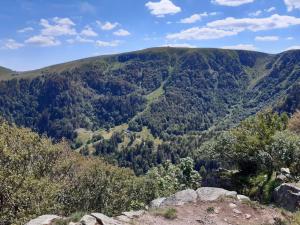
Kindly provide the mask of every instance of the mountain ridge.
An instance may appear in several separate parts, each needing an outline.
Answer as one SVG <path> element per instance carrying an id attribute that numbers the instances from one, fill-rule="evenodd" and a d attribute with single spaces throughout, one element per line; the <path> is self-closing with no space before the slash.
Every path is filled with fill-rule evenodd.
<path id="1" fill-rule="evenodd" d="M 267 107 L 274 107 L 279 101 L 284 102 L 289 92 L 299 81 L 300 73 L 299 66 L 300 50 L 292 50 L 277 54 L 270 54 L 252 51 L 239 50 L 183 48 L 160 47 L 125 53 L 87 58 L 14 75 L 0 82 L 0 112 L 4 118 L 19 125 L 30 127 L 39 132 L 55 138 L 66 137 L 70 139 L 74 138 L 73 132 L 80 127 L 92 130 L 117 126 L 121 124 L 130 122 L 129 130 L 140 130 L 145 126 L 149 128 L 154 136 L 182 135 L 193 131 L 202 132 L 212 128 L 219 129 L 225 129 L 245 118 Z M 158 90 L 160 91 L 154 101 L 148 96 Z"/>

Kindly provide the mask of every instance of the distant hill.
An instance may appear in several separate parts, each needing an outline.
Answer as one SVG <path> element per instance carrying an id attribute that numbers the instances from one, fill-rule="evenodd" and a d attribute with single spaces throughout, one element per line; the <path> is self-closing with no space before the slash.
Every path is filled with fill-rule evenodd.
<path id="1" fill-rule="evenodd" d="M 17 124 L 32 128 L 40 133 L 45 133 L 54 138 L 66 137 L 74 140 L 74 131 L 79 128 L 84 128 L 88 130 L 107 129 L 126 123 L 131 131 L 140 131 L 146 126 L 155 137 L 165 138 L 171 135 L 193 134 L 211 130 L 222 130 L 235 124 L 246 117 L 255 113 L 264 108 L 277 106 L 282 110 L 291 113 L 299 106 L 299 96 L 300 68 L 300 51 L 296 50 L 274 55 L 250 51 L 214 49 L 193 49 L 164 47 L 113 55 L 89 58 L 27 72 L 17 73 L 0 67 L 0 114 L 8 120 Z"/>

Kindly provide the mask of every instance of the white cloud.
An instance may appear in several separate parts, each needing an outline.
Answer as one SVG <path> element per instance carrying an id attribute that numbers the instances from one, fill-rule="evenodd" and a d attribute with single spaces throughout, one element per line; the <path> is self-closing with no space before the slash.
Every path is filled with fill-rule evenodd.
<path id="1" fill-rule="evenodd" d="M 99 35 L 89 26 L 86 26 L 81 32 L 80 34 L 87 37 L 95 37 Z"/>
<path id="2" fill-rule="evenodd" d="M 189 17 L 185 18 L 180 20 L 180 23 L 189 24 L 194 23 L 201 20 L 204 17 L 206 17 L 212 14 L 209 14 L 206 12 L 203 13 L 199 14 L 194 14 Z"/>
<path id="3" fill-rule="evenodd" d="M 119 45 L 120 41 L 117 40 L 108 42 L 99 40 L 95 42 L 96 44 L 96 46 L 101 47 L 117 47 Z"/>
<path id="4" fill-rule="evenodd" d="M 256 36 L 255 39 L 257 41 L 278 41 L 279 39 L 279 37 L 277 36 Z"/>
<path id="5" fill-rule="evenodd" d="M 94 43 L 95 41 L 91 39 L 85 38 L 82 37 L 78 35 L 79 36 L 75 36 L 77 37 L 73 39 L 68 39 L 67 41 L 68 43 L 73 44 L 77 42 L 82 43 Z"/>
<path id="6" fill-rule="evenodd" d="M 264 18 L 243 18 L 239 19 L 231 17 L 225 18 L 227 19 L 218 20 L 211 22 L 207 24 L 208 27 L 226 30 L 230 30 L 238 32 L 241 32 L 245 30 L 258 31 L 276 29 L 281 28 L 285 28 L 296 25 L 300 25 L 300 18 L 295 17 L 291 16 L 283 16 L 276 14 L 272 15 L 272 16 Z"/>
<path id="7" fill-rule="evenodd" d="M 239 50 L 243 50 L 256 51 L 257 49 L 254 45 L 250 44 L 237 44 L 239 45 L 225 46 L 221 47 L 224 49 L 230 49 Z"/>
<path id="8" fill-rule="evenodd" d="M 6 49 L 15 50 L 20 48 L 24 46 L 24 44 L 20 43 L 19 43 L 13 39 L 7 39 L 4 43 L 3 48 Z"/>
<path id="9" fill-rule="evenodd" d="M 262 14 L 262 11 L 260 10 L 257 11 L 252 13 L 249 13 L 249 16 L 253 16 L 254 17 L 258 16 Z"/>
<path id="10" fill-rule="evenodd" d="M 56 46 L 61 44 L 61 42 L 60 41 L 55 39 L 54 37 L 50 36 L 37 35 L 32 37 L 31 37 L 24 42 L 30 44 L 31 44 L 44 47 L 52 46 Z"/>
<path id="11" fill-rule="evenodd" d="M 236 7 L 234 6 L 239 6 L 241 5 L 251 3 L 255 1 L 253 0 L 212 0 L 212 2 L 219 5 L 229 6 Z"/>
<path id="12" fill-rule="evenodd" d="M 130 34 L 130 32 L 124 29 L 120 29 L 116 31 L 113 33 L 113 34 L 117 36 L 129 36 Z"/>
<path id="13" fill-rule="evenodd" d="M 31 27 L 26 27 L 17 31 L 19 33 L 23 33 L 35 30 Z"/>
<path id="14" fill-rule="evenodd" d="M 287 7 L 288 12 L 289 11 L 291 11 L 295 9 L 300 9 L 300 0 L 284 0 L 285 3 Z"/>
<path id="15" fill-rule="evenodd" d="M 150 1 L 145 4 L 145 6 L 149 9 L 151 14 L 156 16 L 159 17 L 163 17 L 166 15 L 170 14 L 172 15 L 181 12 L 181 8 L 177 6 L 170 0 L 161 0 L 158 2 L 154 2 Z"/>
<path id="16" fill-rule="evenodd" d="M 172 44 L 167 44 L 162 46 L 165 47 L 172 47 L 187 48 L 196 48 L 197 46 L 186 43 L 174 43 Z"/>
<path id="17" fill-rule="evenodd" d="M 294 40 L 294 37 L 287 37 L 286 40 Z"/>
<path id="18" fill-rule="evenodd" d="M 99 25 L 102 30 L 111 30 L 115 28 L 120 24 L 116 22 L 115 23 L 107 22 L 103 23 L 99 21 L 97 21 L 95 22 Z"/>
<path id="19" fill-rule="evenodd" d="M 291 46 L 286 49 L 286 51 L 291 50 L 300 50 L 300 45 L 294 45 L 296 46 Z"/>
<path id="20" fill-rule="evenodd" d="M 189 29 L 183 30 L 182 31 L 178 33 L 169 34 L 165 37 L 168 39 L 190 40 L 201 40 L 216 39 L 223 38 L 223 37 L 236 35 L 238 33 L 235 31 L 231 31 L 212 28 L 208 28 L 204 27 L 205 28 L 195 27 L 194 27 Z"/>
<path id="21" fill-rule="evenodd" d="M 272 12 L 276 10 L 276 8 L 275 7 L 270 7 L 270 8 L 263 10 L 267 12 Z"/>
<path id="22" fill-rule="evenodd" d="M 40 24 L 43 28 L 41 31 L 41 35 L 46 36 L 53 36 L 72 35 L 76 35 L 76 31 L 74 28 L 75 24 L 72 20 L 68 18 L 64 18 L 54 17 L 52 20 L 52 24 L 47 20 L 46 19 L 42 19 L 40 20 Z"/>

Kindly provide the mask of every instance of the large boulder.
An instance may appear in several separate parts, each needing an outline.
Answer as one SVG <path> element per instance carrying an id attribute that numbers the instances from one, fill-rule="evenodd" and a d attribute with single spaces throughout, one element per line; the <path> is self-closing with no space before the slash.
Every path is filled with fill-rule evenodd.
<path id="1" fill-rule="evenodd" d="M 202 187 L 198 189 L 197 188 L 196 192 L 200 201 L 214 201 L 221 197 L 232 197 L 236 198 L 237 196 L 237 192 L 233 191 L 229 191 L 221 188 L 209 187 Z"/>
<path id="2" fill-rule="evenodd" d="M 300 209 L 300 184 L 294 184 L 284 183 L 275 189 L 273 196 L 275 203 L 284 208 L 291 211 L 295 211 L 299 209 Z"/>
<path id="3" fill-rule="evenodd" d="M 48 225 L 56 219 L 62 218 L 56 215 L 43 215 L 41 216 L 40 216 L 32 220 L 31 220 L 27 223 L 24 225 Z"/>
<path id="4" fill-rule="evenodd" d="M 187 189 L 187 190 L 180 191 L 169 197 L 164 200 L 161 204 L 161 206 L 171 206 L 182 205 L 186 203 L 192 202 L 196 202 L 197 200 L 197 195 L 196 191 L 195 191 L 191 189 Z"/>

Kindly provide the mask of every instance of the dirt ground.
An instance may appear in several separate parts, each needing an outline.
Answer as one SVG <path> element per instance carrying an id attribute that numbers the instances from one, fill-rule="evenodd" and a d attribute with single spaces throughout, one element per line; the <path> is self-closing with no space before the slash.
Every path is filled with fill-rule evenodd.
<path id="1" fill-rule="evenodd" d="M 166 208 L 162 208 L 154 210 L 150 210 L 138 219 L 132 222 L 137 225 L 200 225 L 264 225 L 270 225 L 275 223 L 275 220 L 284 219 L 284 217 L 279 209 L 272 208 L 272 207 L 263 206 L 253 203 L 239 202 L 238 200 L 230 199 L 224 199 L 213 202 L 200 202 L 187 204 L 180 206 L 170 207 L 176 209 L 176 219 L 167 219 L 162 215 Z"/>

